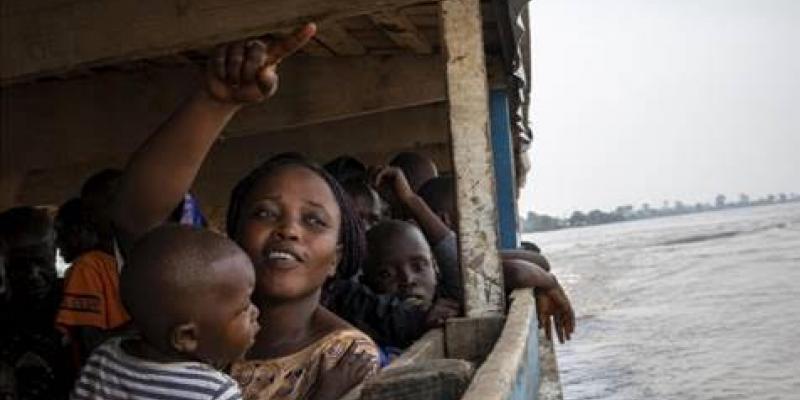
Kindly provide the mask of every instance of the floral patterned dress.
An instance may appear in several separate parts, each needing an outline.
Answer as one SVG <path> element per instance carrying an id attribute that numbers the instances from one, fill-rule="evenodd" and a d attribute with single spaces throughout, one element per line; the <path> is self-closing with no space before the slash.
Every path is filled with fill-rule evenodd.
<path id="1" fill-rule="evenodd" d="M 312 390 L 317 380 L 320 369 L 329 370 L 336 364 L 350 345 L 354 344 L 356 353 L 362 352 L 372 355 L 374 360 L 373 373 L 378 372 L 379 352 L 377 347 L 367 335 L 360 331 L 353 329 L 334 331 L 296 353 L 277 358 L 256 360 L 246 360 L 234 363 L 231 368 L 230 374 L 240 385 L 245 400 L 293 400 L 306 398 Z"/>

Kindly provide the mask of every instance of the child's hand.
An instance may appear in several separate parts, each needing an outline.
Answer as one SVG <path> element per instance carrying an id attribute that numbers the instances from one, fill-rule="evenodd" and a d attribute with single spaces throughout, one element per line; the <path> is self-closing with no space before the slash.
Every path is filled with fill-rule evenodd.
<path id="1" fill-rule="evenodd" d="M 555 287 L 547 290 L 536 290 L 536 301 L 537 315 L 540 327 L 544 327 L 546 338 L 552 341 L 552 335 L 551 328 L 555 328 L 559 342 L 563 344 L 566 340 L 570 340 L 575 326 L 575 315 L 568 298 L 559 284 Z"/>
<path id="2" fill-rule="evenodd" d="M 325 370 L 324 367 L 327 364 L 324 359 L 320 364 L 316 390 L 310 399 L 313 400 L 334 400 L 339 398 L 363 381 L 368 375 L 376 370 L 378 362 L 372 355 L 364 352 L 356 352 L 356 342 L 353 342 L 332 368 Z"/>
<path id="3" fill-rule="evenodd" d="M 407 203 L 409 199 L 416 195 L 407 180 L 403 172 L 400 168 L 392 166 L 384 166 L 382 167 L 377 167 L 371 170 L 371 183 L 390 204 L 398 201 L 403 204 Z M 391 205 L 397 206 L 395 203 Z"/>
<path id="4" fill-rule="evenodd" d="M 435 301 L 433 305 L 429 310 L 426 317 L 426 325 L 431 328 L 441 327 L 448 318 L 457 317 L 460 313 L 460 304 L 456 300 L 445 298 L 440 298 Z"/>
<path id="5" fill-rule="evenodd" d="M 207 71 L 207 92 L 215 99 L 221 102 L 239 104 L 256 103 L 271 97 L 278 88 L 278 77 L 275 69 L 281 61 L 305 45 L 316 33 L 316 26 L 310 22 L 287 37 L 277 39 L 268 37 L 236 42 L 219 46 L 209 61 Z"/>

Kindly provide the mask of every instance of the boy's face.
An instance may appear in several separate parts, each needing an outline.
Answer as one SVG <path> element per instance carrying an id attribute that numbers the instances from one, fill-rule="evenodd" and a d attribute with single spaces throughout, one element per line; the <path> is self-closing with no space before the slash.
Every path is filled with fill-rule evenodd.
<path id="1" fill-rule="evenodd" d="M 197 357 L 217 365 L 222 365 L 241 358 L 252 345 L 260 327 L 257 320 L 259 312 L 250 299 L 253 291 L 255 280 L 253 267 L 246 254 L 242 253 L 235 256 L 215 261 L 224 265 L 213 267 L 216 272 L 212 293 L 202 294 L 198 297 L 204 301 L 198 301 L 192 306 L 201 308 L 196 313 L 199 317 L 197 323 Z"/>
<path id="2" fill-rule="evenodd" d="M 379 246 L 380 254 L 369 255 L 371 261 L 366 272 L 366 277 L 372 289 L 379 293 L 394 294 L 405 299 L 412 299 L 426 305 L 432 304 L 434 298 L 437 281 L 430 249 L 425 239 L 417 229 L 410 228 L 399 234 L 386 240 L 386 245 Z"/>
<path id="3" fill-rule="evenodd" d="M 55 252 L 53 246 L 49 245 L 40 246 L 30 246 L 24 250 L 18 250 L 6 258 L 6 273 L 9 284 L 11 295 L 15 301 L 38 303 L 48 296 L 56 278 L 55 259 Z"/>

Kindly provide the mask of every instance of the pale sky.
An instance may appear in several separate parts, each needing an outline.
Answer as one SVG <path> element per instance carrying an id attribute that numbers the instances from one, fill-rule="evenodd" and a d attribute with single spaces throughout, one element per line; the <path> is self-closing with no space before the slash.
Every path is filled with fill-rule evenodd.
<path id="1" fill-rule="evenodd" d="M 521 197 L 520 214 L 529 210 L 561 216 L 573 210 L 609 209 L 622 204 L 661 206 L 663 201 L 712 202 L 717 192 L 736 198 L 741 191 L 755 197 L 771 193 L 800 191 L 800 0 L 533 0 L 531 6 L 533 53 L 533 124 L 532 171 Z"/>

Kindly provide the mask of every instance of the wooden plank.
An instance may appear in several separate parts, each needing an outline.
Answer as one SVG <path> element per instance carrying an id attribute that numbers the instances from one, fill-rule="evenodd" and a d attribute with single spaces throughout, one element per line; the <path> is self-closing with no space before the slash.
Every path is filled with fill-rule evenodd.
<path id="1" fill-rule="evenodd" d="M 491 121 L 492 143 L 496 182 L 499 229 L 499 244 L 501 249 L 514 249 L 519 246 L 517 203 L 517 197 L 514 158 L 507 91 L 503 89 L 491 90 Z"/>
<path id="2" fill-rule="evenodd" d="M 400 46 L 414 51 L 419 54 L 429 54 L 433 51 L 430 44 L 409 19 L 398 11 L 393 12 L 389 11 L 381 11 L 371 14 L 370 16 L 374 23 L 391 39 Z"/>
<path id="3" fill-rule="evenodd" d="M 320 57 L 329 57 L 334 56 L 334 53 L 329 49 L 323 45 L 316 39 L 312 39 L 303 47 L 302 52 L 311 56 Z"/>
<path id="4" fill-rule="evenodd" d="M 320 25 L 316 37 L 324 45 L 338 55 L 352 56 L 353 55 L 362 55 L 366 53 L 365 47 L 352 36 L 340 25 L 336 23 L 326 23 Z"/>
<path id="5" fill-rule="evenodd" d="M 322 163 L 342 154 L 350 154 L 371 165 L 384 163 L 399 150 L 404 150 L 413 144 L 415 150 L 433 154 L 429 149 L 437 149 L 441 153 L 449 153 L 442 143 L 446 142 L 446 108 L 443 101 L 431 105 L 401 109 L 292 129 L 227 139 L 216 144 L 207 158 L 192 189 L 202 201 L 203 208 L 210 220 L 218 226 L 224 226 L 224 213 L 234 184 L 270 155 L 291 151 L 300 151 L 309 157 Z M 114 166 L 123 168 L 131 153 L 170 112 L 166 111 L 153 120 L 142 123 L 134 118 L 137 114 L 126 115 L 114 113 L 103 120 L 86 122 L 81 130 L 65 129 L 42 132 L 40 127 L 34 132 L 22 132 L 33 136 L 26 142 L 18 143 L 14 148 L 15 157 L 7 167 L 0 168 L 2 172 L 20 170 L 24 177 L 14 196 L 18 204 L 59 204 L 74 194 L 85 178 L 100 169 Z M 450 171 L 449 161 L 439 164 Z M 437 351 L 443 355 L 442 344 Z"/>
<path id="6" fill-rule="evenodd" d="M 422 363 L 429 360 L 445 358 L 444 343 L 444 336 L 442 328 L 437 328 L 430 330 L 402 353 L 398 358 L 394 360 L 386 367 L 381 371 L 385 371 L 407 366 L 417 363 Z M 340 398 L 340 400 L 357 400 L 361 399 L 361 395 L 364 384 L 362 383 Z"/>
<path id="7" fill-rule="evenodd" d="M 504 312 L 504 298 L 503 277 L 497 249 L 497 211 L 489 125 L 488 94 L 479 0 L 445 0 L 441 3 L 443 46 L 445 55 L 450 129 L 457 194 L 456 199 L 459 216 L 459 247 L 465 294 L 465 309 L 468 317 L 476 317 Z"/>
<path id="8" fill-rule="evenodd" d="M 15 85 L 1 91 L 3 154 L 9 165 L 18 165 L 30 169 L 84 162 L 131 151 L 171 113 L 184 98 L 197 89 L 199 71 L 191 66 L 177 66 L 130 72 L 104 72 L 87 79 L 43 82 L 30 85 Z M 228 137 L 251 135 L 337 120 L 373 113 L 441 102 L 445 99 L 444 69 L 440 56 L 403 55 L 387 57 L 364 56 L 357 58 L 291 58 L 280 67 L 281 87 L 273 98 L 261 105 L 245 108 L 231 121 L 223 135 Z"/>
<path id="9" fill-rule="evenodd" d="M 5 167 L 0 172 L 0 211 L 5 210 L 8 208 L 18 205 L 17 196 L 24 179 L 24 174 L 18 171 L 13 171 L 9 168 Z"/>
<path id="10" fill-rule="evenodd" d="M 493 347 L 502 330 L 505 320 L 504 315 L 492 315 L 483 317 L 469 318 L 451 318 L 446 321 L 445 328 L 447 357 L 467 360 L 478 364 L 482 363 Z"/>
<path id="11" fill-rule="evenodd" d="M 396 368 L 383 370 L 376 376 L 365 381 L 361 393 L 360 400 L 382 400 L 386 399 L 399 400 L 458 400 L 469 384 L 475 370 L 474 365 L 468 361 L 455 359 L 433 359 Z"/>
<path id="12" fill-rule="evenodd" d="M 510 400 L 535 399 L 539 386 L 539 364 L 538 323 L 535 302 L 530 289 L 516 290 L 511 297 L 511 305 L 503 330 L 492 351 L 477 371 L 470 385 L 461 400 Z"/>
<path id="13" fill-rule="evenodd" d="M 279 0 L 263 1 L 241 0 L 135 0 L 63 1 L 55 5 L 53 1 L 5 0 L 0 3 L 0 82 L 4 85 L 33 76 L 57 73 L 82 65 L 97 65 L 169 54 L 183 50 L 207 47 L 231 40 L 293 28 L 307 21 L 323 22 L 419 3 L 420 0 Z"/>

